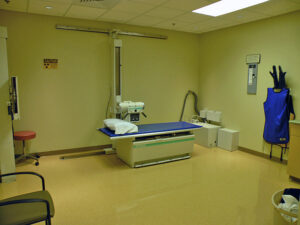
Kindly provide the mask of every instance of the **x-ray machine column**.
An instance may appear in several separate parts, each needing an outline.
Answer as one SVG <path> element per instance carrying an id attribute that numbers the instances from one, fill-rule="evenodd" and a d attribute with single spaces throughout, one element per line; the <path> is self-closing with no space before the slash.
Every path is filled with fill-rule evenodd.
<path id="1" fill-rule="evenodd" d="M 121 103 L 122 99 L 122 40 L 118 39 L 113 39 L 113 113 L 115 118 L 117 118 L 121 119 L 121 113 L 118 109 L 118 104 Z"/>

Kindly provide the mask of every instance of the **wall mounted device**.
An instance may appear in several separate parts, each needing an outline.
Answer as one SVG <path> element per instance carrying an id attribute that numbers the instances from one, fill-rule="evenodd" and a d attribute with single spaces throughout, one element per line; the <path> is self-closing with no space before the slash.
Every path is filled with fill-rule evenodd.
<path id="1" fill-rule="evenodd" d="M 261 55 L 259 54 L 253 54 L 251 55 L 247 55 L 246 58 L 246 62 L 248 65 L 248 71 L 247 88 L 247 93 L 250 94 L 256 94 L 257 90 L 257 82 L 258 66 L 259 62 L 260 64 Z"/>
<path id="2" fill-rule="evenodd" d="M 10 100 L 8 109 L 10 116 L 11 114 L 12 120 L 19 120 L 20 118 L 19 98 L 18 83 L 18 79 L 16 76 L 12 76 L 10 80 L 9 93 Z"/>

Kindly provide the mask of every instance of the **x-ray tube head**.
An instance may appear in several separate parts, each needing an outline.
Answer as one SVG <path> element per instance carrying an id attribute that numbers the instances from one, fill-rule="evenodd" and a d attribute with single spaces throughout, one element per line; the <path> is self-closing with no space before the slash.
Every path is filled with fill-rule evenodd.
<path id="1" fill-rule="evenodd" d="M 129 101 L 125 101 L 120 103 L 119 102 L 118 108 L 121 113 L 122 117 L 122 119 L 131 122 L 139 122 L 140 120 L 140 114 L 145 115 L 143 112 L 144 110 L 144 103 L 142 102 L 135 102 Z"/>

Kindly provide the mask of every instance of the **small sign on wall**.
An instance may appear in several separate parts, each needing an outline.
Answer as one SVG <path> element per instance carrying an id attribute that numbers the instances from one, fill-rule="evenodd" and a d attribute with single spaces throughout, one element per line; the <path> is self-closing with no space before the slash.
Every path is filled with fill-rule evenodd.
<path id="1" fill-rule="evenodd" d="M 57 69 L 58 65 L 58 59 L 44 59 L 44 69 Z"/>

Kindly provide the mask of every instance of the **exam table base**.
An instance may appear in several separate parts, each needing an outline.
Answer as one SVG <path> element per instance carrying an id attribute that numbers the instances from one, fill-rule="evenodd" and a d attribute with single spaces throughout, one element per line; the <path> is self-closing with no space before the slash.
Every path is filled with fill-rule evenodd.
<path id="1" fill-rule="evenodd" d="M 153 165 L 187 159 L 191 157 L 190 154 L 192 154 L 195 137 L 192 133 L 188 135 L 184 135 L 165 138 L 161 138 L 150 140 L 141 140 L 129 139 L 117 140 L 115 143 L 117 154 L 118 157 L 128 165 L 133 168 L 136 168 Z"/>

